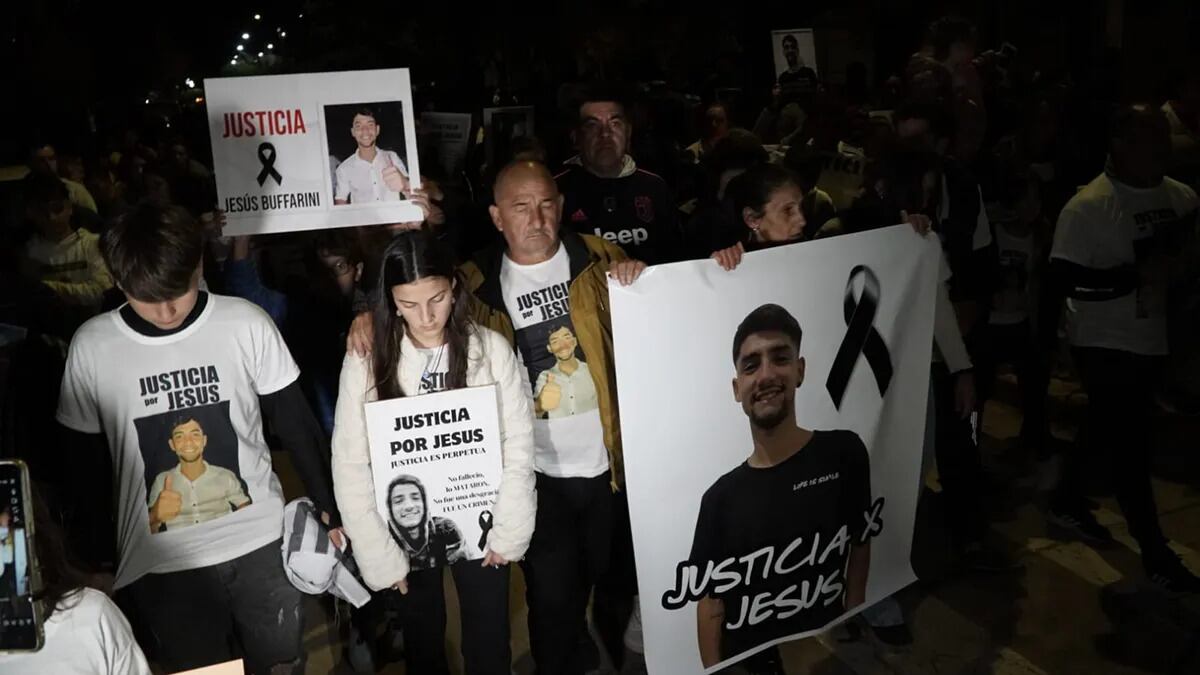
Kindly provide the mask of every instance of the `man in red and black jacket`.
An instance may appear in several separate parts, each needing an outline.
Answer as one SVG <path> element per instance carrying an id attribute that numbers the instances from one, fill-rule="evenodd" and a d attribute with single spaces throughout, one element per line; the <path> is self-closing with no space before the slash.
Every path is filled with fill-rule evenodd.
<path id="1" fill-rule="evenodd" d="M 577 125 L 571 136 L 580 154 L 567 161 L 565 170 L 555 177 L 560 193 L 564 196 L 563 222 L 576 232 L 600 237 L 619 246 L 632 258 L 655 264 L 677 261 L 685 257 L 673 199 L 666 182 L 655 174 L 639 169 L 628 152 L 632 126 L 619 95 L 595 90 L 586 94 L 579 107 Z"/>

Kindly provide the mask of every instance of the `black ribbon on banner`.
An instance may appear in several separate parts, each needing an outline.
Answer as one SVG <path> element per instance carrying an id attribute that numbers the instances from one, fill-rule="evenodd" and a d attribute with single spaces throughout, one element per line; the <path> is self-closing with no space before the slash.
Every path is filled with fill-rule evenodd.
<path id="1" fill-rule="evenodd" d="M 490 511 L 484 510 L 479 514 L 478 523 L 481 530 L 481 535 L 478 547 L 481 551 L 485 549 L 487 542 L 488 533 L 492 529 L 493 523 L 493 518 Z"/>
<path id="2" fill-rule="evenodd" d="M 257 177 L 257 182 L 261 186 L 265 183 L 268 177 L 273 178 L 277 184 L 281 186 L 282 180 L 282 176 L 274 167 L 276 156 L 276 151 L 272 143 L 268 142 L 263 142 L 258 146 L 257 153 L 258 158 L 263 167 Z"/>
<path id="3" fill-rule="evenodd" d="M 881 396 L 885 394 L 893 374 L 890 354 L 885 343 L 873 324 L 878 307 L 880 290 L 879 281 L 873 272 L 863 264 L 852 268 L 846 287 L 843 306 L 847 330 L 832 365 L 826 385 L 835 405 L 839 409 L 847 387 L 860 355 L 864 356 L 875 377 Z M 862 276 L 863 288 L 860 296 L 855 299 L 853 286 L 856 278 Z"/>

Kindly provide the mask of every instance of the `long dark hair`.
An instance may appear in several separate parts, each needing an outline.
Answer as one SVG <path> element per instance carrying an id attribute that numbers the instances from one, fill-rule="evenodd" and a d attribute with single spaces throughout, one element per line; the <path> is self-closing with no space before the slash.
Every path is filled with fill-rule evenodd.
<path id="1" fill-rule="evenodd" d="M 453 284 L 453 306 L 444 329 L 448 370 L 447 387 L 451 389 L 464 388 L 466 383 L 469 338 L 474 326 L 469 317 L 466 286 L 458 274 L 452 250 L 426 232 L 416 231 L 397 235 L 384 251 L 378 283 L 378 300 L 375 308 L 373 366 L 375 386 L 379 400 L 405 396 L 397 376 L 405 325 L 392 296 L 393 287 L 432 277 L 443 277 Z"/>
<path id="2" fill-rule="evenodd" d="M 77 564 L 68 546 L 62 530 L 36 486 L 31 486 L 32 508 L 26 508 L 26 518 L 32 517 L 36 534 L 33 539 L 40 578 L 40 588 L 33 594 L 34 600 L 42 603 L 44 612 L 43 619 L 48 620 L 57 609 L 69 609 L 68 601 L 79 598 L 76 593 L 86 585 L 86 577 Z"/>

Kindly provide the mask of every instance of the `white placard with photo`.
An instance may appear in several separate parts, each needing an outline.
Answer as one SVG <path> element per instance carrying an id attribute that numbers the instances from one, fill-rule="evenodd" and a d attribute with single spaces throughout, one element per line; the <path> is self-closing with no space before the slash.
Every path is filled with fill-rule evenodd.
<path id="1" fill-rule="evenodd" d="M 492 511 L 501 480 L 502 462 L 496 386 L 490 385 L 367 403 L 365 409 L 377 508 L 396 541 L 407 554 L 412 569 L 425 569 L 483 557 L 488 533 L 492 524 Z"/>
<path id="2" fill-rule="evenodd" d="M 421 114 L 421 142 L 436 159 L 438 166 L 446 177 L 455 178 L 463 171 L 470 146 L 472 119 L 470 114 L 426 111 Z"/>
<path id="3" fill-rule="evenodd" d="M 782 86 L 794 82 L 803 84 L 810 77 L 815 79 L 819 72 L 817 63 L 813 29 L 797 29 L 775 30 L 771 33 L 773 55 L 777 82 Z"/>
<path id="4" fill-rule="evenodd" d="M 420 175 L 408 69 L 377 70 L 208 79 L 204 81 L 219 207 L 226 215 L 225 235 L 276 233 L 350 226 L 422 221 L 422 210 L 403 196 L 406 187 L 420 188 Z"/>
<path id="5" fill-rule="evenodd" d="M 935 281 L 940 253 L 937 237 L 920 237 L 906 225 L 748 253 L 736 270 L 727 273 L 711 259 L 653 267 L 629 288 L 610 283 L 621 428 L 648 670 L 658 675 L 696 675 L 753 657 L 781 642 L 818 633 L 913 582 L 910 558 L 929 390 Z M 815 432 L 768 469 L 747 463 L 755 448 L 753 428 L 768 438 L 795 405 L 794 439 Z"/>

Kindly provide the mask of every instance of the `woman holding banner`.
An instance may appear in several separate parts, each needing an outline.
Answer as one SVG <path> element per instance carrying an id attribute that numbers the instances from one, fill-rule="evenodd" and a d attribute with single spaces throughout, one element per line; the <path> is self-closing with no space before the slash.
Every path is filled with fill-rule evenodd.
<path id="1" fill-rule="evenodd" d="M 449 673 L 444 646 L 446 616 L 441 567 L 422 568 L 393 535 L 376 508 L 364 405 L 372 401 L 474 386 L 497 384 L 503 472 L 482 562 L 451 555 L 446 562 L 454 578 L 461 608 L 464 664 L 468 674 L 510 671 L 507 563 L 523 558 L 533 532 L 536 508 L 533 465 L 532 410 L 528 385 L 523 385 L 514 352 L 502 336 L 468 319 L 465 284 L 458 280 L 451 250 L 420 231 L 398 235 L 384 251 L 374 318 L 376 348 L 369 357 L 348 354 L 342 370 L 332 446 L 335 493 L 363 580 L 374 590 L 395 589 L 405 596 L 399 604 L 409 673 Z"/>

